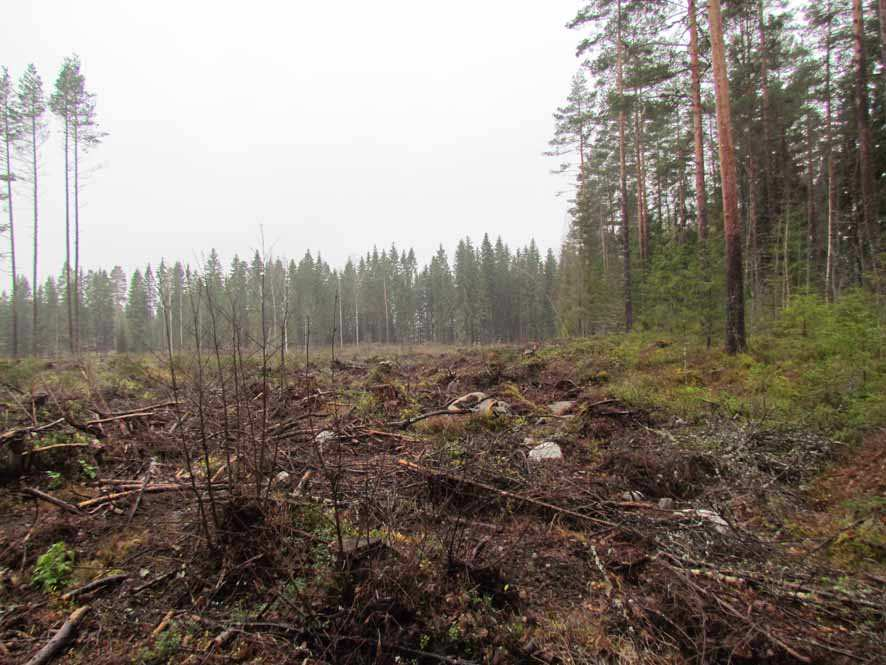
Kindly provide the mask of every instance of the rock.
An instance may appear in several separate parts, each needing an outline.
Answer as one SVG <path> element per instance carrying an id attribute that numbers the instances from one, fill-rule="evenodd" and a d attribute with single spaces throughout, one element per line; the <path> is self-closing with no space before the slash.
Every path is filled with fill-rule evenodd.
<path id="1" fill-rule="evenodd" d="M 548 407 L 554 416 L 564 416 L 574 407 L 575 403 L 574 401 L 558 401 L 548 405 Z"/>
<path id="2" fill-rule="evenodd" d="M 668 497 L 664 497 L 659 499 L 658 504 L 658 508 L 664 510 L 672 510 L 674 507 L 674 500 Z"/>
<path id="3" fill-rule="evenodd" d="M 641 492 L 637 491 L 625 491 L 621 496 L 624 501 L 642 501 L 645 497 Z"/>
<path id="4" fill-rule="evenodd" d="M 448 405 L 447 410 L 451 412 L 472 411 L 476 410 L 477 406 L 485 400 L 489 399 L 488 395 L 482 392 L 472 392 L 458 398 Z"/>
<path id="5" fill-rule="evenodd" d="M 529 453 L 529 459 L 533 461 L 538 461 L 557 460 L 562 459 L 563 455 L 560 446 L 553 442 L 547 441 L 533 448 Z"/>
<path id="6" fill-rule="evenodd" d="M 487 417 L 504 416 L 510 415 L 511 412 L 509 404 L 503 401 L 491 398 L 487 398 L 478 405 L 475 410 L 483 415 Z"/>
<path id="7" fill-rule="evenodd" d="M 725 535 L 728 531 L 729 525 L 721 516 L 711 510 L 703 509 L 689 509 L 681 511 L 684 514 L 696 516 L 714 525 L 714 530 L 721 534 Z"/>
<path id="8" fill-rule="evenodd" d="M 315 442 L 319 443 L 323 443 L 334 440 L 336 439 L 337 435 L 333 432 L 329 430 L 324 430 L 317 434 L 315 438 Z"/>

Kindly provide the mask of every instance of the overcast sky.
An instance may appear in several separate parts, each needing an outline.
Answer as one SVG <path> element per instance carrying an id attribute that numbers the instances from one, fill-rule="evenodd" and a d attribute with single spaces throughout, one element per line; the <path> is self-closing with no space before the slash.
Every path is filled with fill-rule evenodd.
<path id="1" fill-rule="evenodd" d="M 564 178 L 549 174 L 556 161 L 542 156 L 553 129 L 552 113 L 565 96 L 576 65 L 574 46 L 580 36 L 563 28 L 579 4 L 576 0 L 454 0 L 444 3 L 398 0 L 319 2 L 84 1 L 34 1 L 4 4 L 1 61 L 17 80 L 27 63 L 35 62 L 50 92 L 63 56 L 79 53 L 88 88 L 97 94 L 98 119 L 109 137 L 87 159 L 89 175 L 82 196 L 82 262 L 88 266 L 135 265 L 179 258 L 193 262 L 209 247 L 217 247 L 226 262 L 237 252 L 248 255 L 259 245 L 259 224 L 273 253 L 299 258 L 306 249 L 319 250 L 334 266 L 374 246 L 414 247 L 423 262 L 440 242 L 451 251 L 460 236 L 500 235 L 514 247 L 534 237 L 542 248 L 557 247 L 565 229 Z M 55 123 L 52 139 L 44 145 L 41 187 L 41 276 L 60 267 L 64 255 L 63 156 Z M 16 193 L 17 244 L 19 264 L 30 274 L 32 232 L 29 194 L 25 188 Z"/>

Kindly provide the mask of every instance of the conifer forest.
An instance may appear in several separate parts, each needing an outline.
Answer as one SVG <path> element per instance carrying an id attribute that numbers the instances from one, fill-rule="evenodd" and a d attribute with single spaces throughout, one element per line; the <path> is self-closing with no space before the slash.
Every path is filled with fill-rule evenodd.
<path id="1" fill-rule="evenodd" d="M 333 177 L 343 200 L 370 215 L 347 223 L 335 245 L 322 246 L 316 220 L 293 221 L 302 244 L 272 242 L 262 226 L 254 243 L 234 252 L 189 203 L 171 211 L 149 197 L 120 205 L 147 208 L 206 239 L 194 248 L 167 232 L 169 252 L 124 253 L 95 243 L 95 229 L 111 224 L 92 192 L 116 164 L 102 160 L 128 126 L 97 84 L 106 72 L 89 52 L 58 57 L 55 69 L 0 67 L 0 664 L 239 663 L 475 665 L 883 663 L 886 646 L 886 0 L 561 0 L 555 39 L 566 39 L 572 69 L 542 73 L 564 85 L 547 113 L 547 137 L 486 165 L 490 174 L 523 151 L 566 215 L 536 218 L 526 182 L 507 190 L 532 221 L 471 217 L 471 207 L 493 184 L 461 189 L 445 146 L 424 150 L 443 163 L 425 174 L 442 198 L 422 200 L 418 216 L 461 196 L 471 233 L 412 218 L 408 237 L 391 236 L 347 180 L 387 172 L 359 152 L 381 144 L 336 126 L 354 160 Z M 343 50 L 355 81 L 392 48 L 432 49 L 434 21 L 463 26 L 444 43 L 467 52 L 484 31 L 513 32 L 496 71 L 525 45 L 515 17 L 541 10 L 495 0 L 495 13 L 465 5 L 414 8 L 355 31 L 381 31 L 363 54 L 334 30 L 361 22 L 346 12 L 315 30 Z M 236 155 L 273 103 L 275 91 L 240 81 L 231 68 L 231 107 L 208 105 L 225 126 L 225 149 Z M 405 79 L 403 97 L 349 95 L 348 115 L 418 108 L 421 87 L 468 75 L 470 68 Z M 246 165 L 214 188 L 223 200 L 235 187 L 251 197 Z M 466 118 L 477 97 L 446 100 L 453 124 Z M 530 132 L 505 116 L 514 109 L 495 107 L 509 142 Z M 377 241 L 355 248 L 349 232 L 376 223 Z M 494 101 L 511 80 L 504 74 L 478 92 Z M 197 158 L 196 140 L 182 143 L 181 162 Z M 140 105 L 161 105 L 143 80 Z M 297 65 L 322 76 L 321 57 Z M 172 177 L 160 172 L 149 185 L 161 191 Z M 200 49 L 209 30 L 182 40 Z M 286 183 L 297 211 L 300 183 Z M 491 143 L 501 127 L 478 128 Z M 267 22 L 286 24 L 274 6 Z M 430 115 L 415 126 L 432 133 Z"/>

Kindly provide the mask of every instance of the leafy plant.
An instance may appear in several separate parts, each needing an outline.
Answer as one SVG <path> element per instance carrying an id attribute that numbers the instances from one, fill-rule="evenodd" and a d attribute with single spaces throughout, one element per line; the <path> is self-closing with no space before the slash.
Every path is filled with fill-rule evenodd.
<path id="1" fill-rule="evenodd" d="M 56 489 L 60 488 L 63 484 L 64 480 L 62 474 L 59 472 L 49 470 L 46 473 L 50 480 L 50 484 L 49 485 L 50 489 Z"/>
<path id="2" fill-rule="evenodd" d="M 89 463 L 83 459 L 78 459 L 81 471 L 84 476 L 90 480 L 94 480 L 97 476 L 97 467 Z"/>
<path id="3" fill-rule="evenodd" d="M 41 587 L 46 592 L 54 592 L 64 587 L 68 582 L 74 566 L 75 553 L 63 542 L 57 542 L 50 546 L 45 553 L 38 557 L 32 576 L 32 584 Z"/>
<path id="4" fill-rule="evenodd" d="M 135 663 L 139 665 L 159 665 L 171 662 L 172 657 L 178 653 L 181 647 L 182 638 L 179 632 L 173 628 L 163 633 L 157 638 L 153 648 L 146 648 L 141 649 L 135 659 Z"/>

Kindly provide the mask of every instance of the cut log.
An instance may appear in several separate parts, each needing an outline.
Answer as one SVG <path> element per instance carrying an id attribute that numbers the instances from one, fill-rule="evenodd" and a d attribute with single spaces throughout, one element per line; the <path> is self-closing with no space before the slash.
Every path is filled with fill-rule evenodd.
<path id="1" fill-rule="evenodd" d="M 43 665 L 49 662 L 55 657 L 61 653 L 75 635 L 77 630 L 85 615 L 90 610 L 90 606 L 86 605 L 75 610 L 47 644 L 24 665 Z"/>
<path id="2" fill-rule="evenodd" d="M 34 488 L 24 488 L 22 492 L 56 506 L 68 512 L 75 514 L 82 514 L 80 509 L 78 507 L 50 495 Z"/>
<path id="3" fill-rule="evenodd" d="M 117 574 L 93 581 L 87 584 L 67 592 L 61 596 L 62 600 L 69 600 L 79 595 L 90 592 L 96 589 L 118 583 L 128 579 L 128 574 Z"/>

